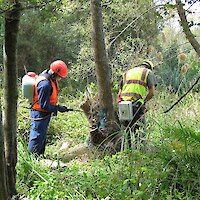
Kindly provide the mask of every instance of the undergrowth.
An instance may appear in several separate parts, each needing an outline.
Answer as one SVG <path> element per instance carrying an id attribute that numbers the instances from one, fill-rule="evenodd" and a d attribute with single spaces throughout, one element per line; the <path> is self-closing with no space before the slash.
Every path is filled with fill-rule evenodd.
<path id="1" fill-rule="evenodd" d="M 50 124 L 46 155 L 50 159 L 57 160 L 58 166 L 53 169 L 41 162 L 42 158 L 37 158 L 27 153 L 27 142 L 25 138 L 28 136 L 29 122 L 19 115 L 18 124 L 18 152 L 17 175 L 17 187 L 22 199 L 40 199 L 44 200 L 57 199 L 87 200 L 91 199 L 117 199 L 182 199 L 200 199 L 200 167 L 199 163 L 200 159 L 200 129 L 198 121 L 199 117 L 199 103 L 197 94 L 189 95 L 168 113 L 162 114 L 178 97 L 172 94 L 162 92 L 158 92 L 157 95 L 149 106 L 149 111 L 147 114 L 147 147 L 145 151 L 135 149 L 127 150 L 111 155 L 98 156 L 99 152 L 95 152 L 92 157 L 88 156 L 86 160 L 80 159 L 76 157 L 68 162 L 64 168 L 59 164 L 62 160 L 62 154 L 59 150 L 63 142 L 69 142 L 72 147 L 85 142 L 89 132 L 88 124 L 82 112 L 69 112 L 64 114 L 60 114 L 51 120 Z M 78 110 L 78 106 L 83 99 L 63 98 L 62 103 L 70 107 Z"/>

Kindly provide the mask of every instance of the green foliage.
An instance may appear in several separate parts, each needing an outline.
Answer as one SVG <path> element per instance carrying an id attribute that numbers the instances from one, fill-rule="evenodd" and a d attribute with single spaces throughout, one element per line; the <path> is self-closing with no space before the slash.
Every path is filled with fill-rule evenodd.
<path id="1" fill-rule="evenodd" d="M 200 156 L 199 152 L 200 148 L 199 143 L 199 133 L 196 129 L 189 127 L 183 127 L 179 122 L 177 127 L 175 123 L 172 127 L 164 126 L 164 135 L 162 145 L 159 147 L 163 154 L 157 154 L 164 158 L 165 158 L 166 169 L 169 173 L 166 182 L 168 186 L 173 193 L 174 197 L 178 197 L 180 194 L 182 198 L 191 198 L 191 195 L 197 197 L 199 196 L 196 188 L 199 188 L 198 180 L 200 175 L 199 170 L 200 170 L 199 165 Z M 191 184 L 195 187 L 190 188 Z M 190 185 L 189 187 L 188 189 L 188 185 Z"/>
<path id="2" fill-rule="evenodd" d="M 199 156 L 200 150 L 200 134 L 199 130 L 196 130 L 196 127 L 192 126 L 192 124 L 189 125 L 191 126 L 187 126 L 185 123 L 184 125 L 179 121 L 178 120 L 179 127 L 174 127 L 176 126 L 170 127 L 169 126 L 165 128 L 167 133 L 174 139 L 174 148 L 189 157 L 194 156 L 194 157 Z M 200 157 L 199 158 L 200 160 Z"/>
<path id="3" fill-rule="evenodd" d="M 72 46 L 76 46 L 74 44 L 75 40 L 72 38 L 76 36 L 72 32 L 78 33 L 73 29 L 69 27 L 70 33 L 68 33 L 69 38 L 70 36 L 70 41 L 66 36 L 66 32 L 63 32 L 63 25 L 67 28 L 66 23 L 67 19 L 61 19 L 59 25 L 50 19 L 46 20 L 45 25 L 41 14 L 36 11 L 32 12 L 29 12 L 28 17 L 26 13 L 23 17 L 27 20 L 23 23 L 23 18 L 21 21 L 21 31 L 18 38 L 24 38 L 23 40 L 19 40 L 19 46 L 18 50 L 19 54 L 19 66 L 20 74 L 23 74 L 23 69 L 24 65 L 27 66 L 27 70 L 31 71 L 31 70 L 35 71 L 39 73 L 49 66 L 52 61 L 56 59 L 63 59 L 68 65 L 75 59 L 74 54 L 78 49 L 73 48 L 74 52 L 71 51 Z M 81 40 L 81 36 L 78 32 L 79 36 L 79 40 L 76 40 L 76 44 Z M 30 31 L 32 35 L 30 39 Z M 26 21 L 30 22 L 27 25 Z"/>
<path id="4" fill-rule="evenodd" d="M 158 33 L 158 29 L 156 25 L 158 19 L 156 12 L 153 8 L 155 6 L 153 1 L 135 1 L 133 4 L 133 1 L 117 1 L 117 3 L 103 4 L 104 21 L 104 25 L 106 30 L 106 38 L 108 51 L 108 55 L 111 67 L 111 77 L 113 81 L 118 81 L 119 71 L 123 73 L 128 69 L 138 64 L 142 58 L 150 57 L 149 58 L 153 57 L 152 52 L 150 52 L 149 47 L 150 45 L 154 46 L 158 42 L 155 40 Z M 146 24 L 148 20 L 148 25 Z"/>
<path id="5" fill-rule="evenodd" d="M 52 118 L 49 126 L 46 153 L 47 158 L 54 159 L 59 162 L 57 169 L 52 169 L 42 163 L 43 159 L 27 154 L 27 145 L 30 127 L 30 122 L 25 116 L 29 117 L 29 110 L 22 108 L 23 103 L 18 106 L 18 128 L 17 132 L 18 148 L 17 179 L 17 187 L 21 198 L 34 199 L 135 199 L 199 199 L 200 180 L 199 157 L 199 127 L 198 123 L 199 115 L 199 107 L 197 93 L 190 93 L 169 113 L 164 116 L 163 111 L 179 98 L 165 90 L 167 88 L 176 93 L 185 91 L 193 82 L 199 71 L 199 64 L 189 46 L 181 41 L 183 37 L 179 32 L 167 43 L 157 40 L 158 27 L 162 28 L 163 19 L 158 15 L 157 10 L 151 9 L 154 5 L 153 1 L 129 1 L 114 0 L 116 1 L 103 1 L 103 16 L 106 42 L 111 72 L 110 76 L 114 95 L 118 92 L 121 75 L 129 68 L 138 64 L 139 60 L 144 57 L 152 58 L 155 65 L 159 62 L 156 57 L 159 51 L 163 56 L 162 65 L 155 71 L 159 87 L 151 109 L 147 114 L 148 150 L 144 151 L 132 149 L 132 151 L 126 150 L 111 156 L 103 156 L 96 152 L 91 157 L 77 158 L 67 163 L 63 169 L 59 164 L 64 157 L 59 150 L 63 142 L 69 142 L 73 146 L 84 143 L 89 133 L 89 126 L 83 113 L 78 111 L 65 113 Z M 59 104 L 79 110 L 79 104 L 84 100 L 84 91 L 86 87 L 96 96 L 97 89 L 93 56 L 90 37 L 91 25 L 89 6 L 89 1 L 76 1 L 64 0 L 61 7 L 58 1 L 23 1 L 23 5 L 38 5 L 40 10 L 25 10 L 21 18 L 20 31 L 18 46 L 18 61 L 19 75 L 24 75 L 24 64 L 29 71 L 39 72 L 48 67 L 52 60 L 59 58 L 65 60 L 69 67 L 69 76 L 60 82 L 61 90 L 61 96 L 59 100 Z M 177 51 L 180 47 L 181 42 L 182 51 L 188 56 L 185 63 L 178 62 Z M 190 66 L 184 77 L 181 73 L 181 66 L 186 63 Z M 0 43 L 3 44 L 3 35 L 0 36 Z M 197 86 L 193 91 L 198 91 Z M 200 31 L 196 30 L 197 36 Z M 148 8 L 152 11 L 147 12 Z"/>
<path id="6" fill-rule="evenodd" d="M 159 88 L 160 87 L 164 87 L 168 89 L 169 91 L 177 94 L 180 95 L 186 92 L 191 86 L 195 82 L 199 75 L 199 70 L 200 64 L 198 60 L 195 55 L 195 52 L 188 47 L 187 44 L 183 43 L 183 44 L 179 45 L 180 41 L 178 39 L 174 39 L 170 45 L 165 47 L 166 46 L 162 46 L 162 61 L 156 68 L 155 72 Z M 182 50 L 182 45 L 184 44 L 184 50 Z M 183 56 L 184 60 L 181 60 L 181 56 Z M 198 91 L 198 87 L 195 87 L 196 89 Z M 185 71 L 184 69 L 185 66 Z"/>
<path id="7" fill-rule="evenodd" d="M 189 68 L 186 74 L 185 78 L 187 81 L 186 83 L 188 84 L 189 81 L 189 86 L 191 86 L 196 80 L 200 75 L 200 62 L 194 58 L 192 57 L 191 57 L 188 63 L 189 63 Z M 199 92 L 200 90 L 200 86 L 198 83 L 194 89 L 194 91 Z"/>
<path id="8" fill-rule="evenodd" d="M 158 70 L 159 77 L 158 78 L 158 84 L 168 88 L 171 92 L 175 92 L 177 91 L 180 84 L 181 78 L 180 67 L 178 63 L 178 59 L 176 55 L 177 53 L 177 46 L 175 43 L 171 46 L 170 46 L 167 52 L 164 52 L 163 61 L 163 63 Z"/>
<path id="9" fill-rule="evenodd" d="M 62 168 L 59 164 L 62 160 L 62 155 L 59 149 L 63 142 L 71 142 L 73 146 L 84 142 L 89 131 L 85 116 L 78 112 L 71 112 L 64 114 L 59 114 L 56 118 L 52 118 L 49 134 L 54 136 L 47 139 L 49 140 L 47 145 L 46 156 L 57 161 L 59 166 L 54 170 L 45 165 L 42 158 L 37 159 L 27 153 L 27 143 L 24 143 L 24 138 L 18 134 L 18 144 L 17 185 L 19 193 L 23 196 L 29 199 L 95 199 L 179 199 L 199 199 L 199 192 L 200 186 L 199 181 L 200 177 L 199 158 L 200 160 L 199 144 L 199 126 L 198 121 L 199 115 L 197 111 L 198 107 L 197 96 L 195 93 L 188 96 L 168 114 L 163 114 L 163 106 L 167 107 L 175 100 L 175 96 L 166 92 L 158 92 L 156 98 L 152 103 L 155 107 L 147 113 L 147 132 L 150 133 L 147 140 L 148 146 L 146 151 L 132 149 L 123 151 L 111 156 L 99 156 L 98 150 L 91 157 L 87 154 L 87 158 L 76 158 L 66 163 L 66 167 Z M 73 98 L 62 93 L 60 103 L 76 109 L 83 99 L 84 95 L 82 93 L 79 98 Z M 26 122 L 20 117 L 18 121 L 20 127 L 28 128 Z M 95 85 L 91 85 L 89 89 L 96 90 Z"/>
<path id="10" fill-rule="evenodd" d="M 38 5 L 45 5 L 41 10 L 28 10 L 24 12 L 21 18 L 21 23 L 18 46 L 18 62 L 19 74 L 21 77 L 24 73 L 24 67 L 25 65 L 28 71 L 35 71 L 38 73 L 49 66 L 53 59 L 62 59 L 68 64 L 70 71 L 69 85 L 74 85 L 82 90 L 85 87 L 81 87 L 96 81 L 90 35 L 91 29 L 91 18 L 90 20 L 89 2 L 73 1 L 74 2 L 67 0 L 62 2 L 62 6 L 58 6 L 56 0 L 54 7 L 58 7 L 61 9 L 53 9 L 52 12 L 49 12 L 52 1 L 46 5 L 43 1 L 38 1 Z M 153 1 L 149 0 L 148 3 L 140 2 L 137 4 L 130 1 L 102 2 L 106 41 L 109 53 L 109 59 L 112 66 L 111 74 L 112 80 L 117 81 L 116 72 L 118 67 L 124 71 L 130 66 L 137 64 L 140 58 L 146 57 L 148 53 L 147 49 L 150 44 L 156 43 L 155 36 L 158 32 L 156 25 L 156 11 L 152 8 L 154 5 Z M 146 26 L 146 19 L 151 19 L 151 23 Z M 33 1 L 28 2 L 32 4 L 35 2 Z M 150 12 L 146 11 L 150 8 Z M 117 35 L 121 32 L 120 36 Z"/>

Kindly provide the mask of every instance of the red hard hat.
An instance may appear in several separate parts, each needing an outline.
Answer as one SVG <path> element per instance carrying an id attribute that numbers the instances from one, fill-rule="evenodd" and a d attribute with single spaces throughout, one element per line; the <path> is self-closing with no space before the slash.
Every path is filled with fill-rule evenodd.
<path id="1" fill-rule="evenodd" d="M 68 68 L 66 64 L 61 60 L 57 60 L 53 62 L 52 62 L 50 66 L 50 67 L 52 70 L 54 72 L 59 75 L 59 76 L 63 78 L 67 77 L 68 73 Z"/>

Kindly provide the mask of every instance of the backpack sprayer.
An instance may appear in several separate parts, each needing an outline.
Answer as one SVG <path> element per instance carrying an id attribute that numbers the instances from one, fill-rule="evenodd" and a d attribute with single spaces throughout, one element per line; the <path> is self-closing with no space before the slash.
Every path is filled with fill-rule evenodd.
<path id="1" fill-rule="evenodd" d="M 118 116 L 120 121 L 132 121 L 135 117 L 139 111 L 142 107 L 144 105 L 142 104 L 137 104 L 137 102 L 125 101 L 120 101 L 122 102 L 118 103 L 118 110 L 119 116 Z M 142 109 L 142 112 L 144 112 L 142 115 L 146 113 L 147 111 L 148 113 L 148 109 L 144 108 L 144 110 Z"/>
<path id="2" fill-rule="evenodd" d="M 22 94 L 25 99 L 26 99 L 31 103 L 33 102 L 34 96 L 34 92 L 36 80 L 38 76 L 35 72 L 28 72 L 27 74 L 23 76 L 22 81 Z"/>
<path id="3" fill-rule="evenodd" d="M 133 113 L 132 102 L 130 101 L 121 101 L 118 105 L 119 116 L 119 120 L 122 121 L 130 121 L 132 120 L 134 116 Z"/>
<path id="4" fill-rule="evenodd" d="M 34 92 L 35 88 L 36 80 L 38 76 L 35 72 L 29 72 L 25 74 L 22 79 L 22 95 L 26 100 L 28 102 L 31 104 L 33 103 L 34 97 Z M 44 117 L 40 118 L 32 118 L 24 116 L 21 112 L 21 114 L 22 116 L 28 119 L 33 120 L 41 120 L 47 118 L 51 116 L 51 114 L 48 115 Z M 71 111 L 82 112 L 81 110 L 80 110 L 68 109 L 69 110 L 65 112 Z M 21 101 L 17 104 L 19 105 L 22 101 Z M 23 107 L 29 109 L 32 107 L 29 108 L 27 107 Z"/>

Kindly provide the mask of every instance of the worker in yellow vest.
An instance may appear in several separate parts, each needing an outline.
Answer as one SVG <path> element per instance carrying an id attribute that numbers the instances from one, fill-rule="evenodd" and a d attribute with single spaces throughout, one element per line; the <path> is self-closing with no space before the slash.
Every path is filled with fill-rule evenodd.
<path id="1" fill-rule="evenodd" d="M 141 127 L 138 122 L 142 123 L 145 127 L 146 122 L 144 114 L 145 114 L 145 105 L 155 94 L 155 90 L 156 84 L 155 77 L 152 71 L 154 67 L 152 62 L 148 60 L 143 60 L 140 64 L 140 65 L 129 70 L 124 74 L 119 93 L 118 94 L 117 101 L 118 103 L 122 101 L 131 101 L 133 106 L 133 112 L 134 118 L 130 121 L 124 121 L 123 123 L 126 127 L 130 127 L 132 131 L 133 132 L 134 132 L 135 139 L 140 139 L 142 142 L 145 136 L 143 130 L 142 137 L 141 134 L 138 138 L 139 133 L 138 132 L 139 127 Z M 130 132 L 128 137 L 129 145 L 131 148 L 131 139 Z"/>

